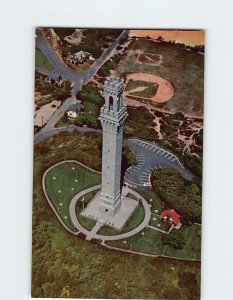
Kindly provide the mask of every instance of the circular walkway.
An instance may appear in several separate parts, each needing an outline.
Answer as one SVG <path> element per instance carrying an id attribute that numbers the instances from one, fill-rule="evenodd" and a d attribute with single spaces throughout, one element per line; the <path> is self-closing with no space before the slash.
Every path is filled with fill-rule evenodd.
<path id="1" fill-rule="evenodd" d="M 93 230 L 96 226 L 92 229 L 92 231 L 89 231 L 82 226 L 79 222 L 77 218 L 75 208 L 78 201 L 87 193 L 91 192 L 100 188 L 102 186 L 98 185 L 89 188 L 75 195 L 71 201 L 69 208 L 70 217 L 74 225 L 81 233 L 85 234 L 87 239 L 89 240 L 94 239 L 99 239 L 103 241 L 110 240 L 118 240 L 130 237 L 138 233 L 148 225 L 151 217 L 151 212 L 150 207 L 146 200 L 138 193 L 135 191 L 131 189 L 127 188 L 127 192 L 132 194 L 138 199 L 140 199 L 145 211 L 145 215 L 144 219 L 140 225 L 132 230 L 128 232 L 121 234 L 108 236 L 106 235 L 101 235 L 97 234 L 95 230 L 93 231 Z"/>

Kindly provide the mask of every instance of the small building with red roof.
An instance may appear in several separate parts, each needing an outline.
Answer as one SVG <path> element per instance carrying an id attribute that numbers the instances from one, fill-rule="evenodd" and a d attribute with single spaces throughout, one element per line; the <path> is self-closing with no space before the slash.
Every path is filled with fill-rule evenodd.
<path id="1" fill-rule="evenodd" d="M 173 223 L 175 228 L 178 229 L 181 227 L 182 223 L 180 221 L 181 216 L 173 209 L 168 209 L 170 210 L 163 210 L 161 214 L 160 213 L 160 217 L 166 221 L 169 217 L 170 219 L 170 223 Z"/>

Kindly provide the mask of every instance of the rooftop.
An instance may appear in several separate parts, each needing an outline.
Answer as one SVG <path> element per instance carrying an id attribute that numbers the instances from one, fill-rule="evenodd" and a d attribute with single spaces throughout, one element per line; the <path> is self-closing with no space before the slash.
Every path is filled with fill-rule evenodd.
<path id="1" fill-rule="evenodd" d="M 169 209 L 171 210 L 166 210 L 162 211 L 161 215 L 159 216 L 162 218 L 167 218 L 169 216 L 172 222 L 174 222 L 176 224 L 180 222 L 180 218 L 181 216 L 173 209 Z"/>

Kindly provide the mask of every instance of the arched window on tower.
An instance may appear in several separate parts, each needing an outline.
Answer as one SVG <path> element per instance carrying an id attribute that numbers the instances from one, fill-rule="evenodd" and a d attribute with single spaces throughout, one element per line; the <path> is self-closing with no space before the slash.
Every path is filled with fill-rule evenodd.
<path id="1" fill-rule="evenodd" d="M 109 109 L 112 110 L 113 110 L 113 98 L 111 95 L 109 98 Z"/>

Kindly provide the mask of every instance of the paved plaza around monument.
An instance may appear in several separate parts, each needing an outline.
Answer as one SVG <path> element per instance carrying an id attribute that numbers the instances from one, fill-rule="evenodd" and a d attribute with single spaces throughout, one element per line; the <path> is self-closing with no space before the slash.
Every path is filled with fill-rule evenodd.
<path id="1" fill-rule="evenodd" d="M 87 206 L 81 214 L 83 216 L 96 221 L 104 225 L 108 225 L 109 226 L 117 229 L 120 230 L 131 216 L 138 205 L 138 201 L 126 197 L 127 192 L 128 194 L 128 189 L 124 187 L 123 186 L 122 193 L 121 206 L 119 210 L 113 215 L 107 214 L 104 212 L 99 210 L 100 204 L 101 203 L 100 192 L 97 193 L 91 202 L 89 202 Z"/>
<path id="2" fill-rule="evenodd" d="M 77 230 L 76 235 L 80 233 L 82 233 L 86 236 L 86 240 L 97 239 L 99 239 L 103 241 L 112 240 L 119 240 L 130 237 L 138 233 L 142 230 L 147 227 L 150 221 L 151 216 L 151 212 L 150 207 L 148 203 L 140 194 L 135 191 L 128 188 L 127 189 L 126 187 L 124 192 L 128 194 L 129 193 L 131 194 L 139 200 L 140 200 L 142 206 L 143 206 L 145 214 L 143 221 L 135 228 L 128 232 L 124 233 L 121 234 L 119 230 L 119 234 L 115 235 L 107 236 L 109 235 L 101 235 L 96 232 L 105 224 L 99 223 L 101 222 L 96 222 L 96 225 L 90 231 L 83 227 L 80 223 L 77 217 L 75 209 L 76 206 L 78 201 L 81 201 L 82 197 L 86 194 L 92 191 L 100 189 L 100 185 L 86 189 L 86 190 L 79 193 L 71 200 L 69 208 L 69 211 L 72 222 Z"/>

